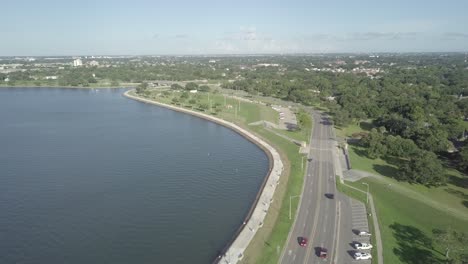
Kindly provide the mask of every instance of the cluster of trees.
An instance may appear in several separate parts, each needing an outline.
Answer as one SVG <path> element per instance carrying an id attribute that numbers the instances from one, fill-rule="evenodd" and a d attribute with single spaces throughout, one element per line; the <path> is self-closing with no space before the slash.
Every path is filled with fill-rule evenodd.
<path id="1" fill-rule="evenodd" d="M 174 90 L 184 90 L 188 91 L 195 90 L 202 92 L 210 92 L 211 90 L 209 86 L 207 85 L 200 85 L 200 86 L 196 83 L 193 82 L 189 82 L 184 86 L 181 85 L 176 83 L 171 85 L 171 89 Z"/>
<path id="2" fill-rule="evenodd" d="M 399 171 L 398 179 L 408 181 L 412 183 L 418 183 L 433 186 L 445 183 L 444 169 L 440 161 L 434 153 L 426 150 L 420 149 L 411 139 L 407 139 L 389 134 L 384 127 L 380 127 L 379 129 L 373 128 L 368 135 L 364 137 L 359 143 L 366 148 L 367 154 L 370 158 L 377 158 L 390 156 L 395 157 L 400 161 L 398 163 Z"/>

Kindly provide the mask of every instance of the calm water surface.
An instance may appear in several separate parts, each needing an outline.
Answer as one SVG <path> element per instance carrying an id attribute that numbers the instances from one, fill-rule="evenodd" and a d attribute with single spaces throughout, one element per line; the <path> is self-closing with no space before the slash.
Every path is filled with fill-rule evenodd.
<path id="1" fill-rule="evenodd" d="M 268 157 L 257 147 L 234 132 L 218 125 L 187 115 L 133 101 L 122 96 L 123 90 L 47 89 L 0 88 L 0 263 L 209 263 L 230 238 L 241 223 L 255 197 L 268 168 Z"/>

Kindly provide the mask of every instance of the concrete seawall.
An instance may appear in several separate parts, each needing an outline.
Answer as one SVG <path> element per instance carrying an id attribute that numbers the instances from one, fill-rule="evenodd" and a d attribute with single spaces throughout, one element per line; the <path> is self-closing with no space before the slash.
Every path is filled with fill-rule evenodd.
<path id="1" fill-rule="evenodd" d="M 220 255 L 214 261 L 214 263 L 236 263 L 243 258 L 245 249 L 246 249 L 256 233 L 257 230 L 263 226 L 264 220 L 269 208 L 283 169 L 283 164 L 279 154 L 275 149 L 260 138 L 248 131 L 235 124 L 213 116 L 187 109 L 138 97 L 130 94 L 132 90 L 124 92 L 124 96 L 141 102 L 161 106 L 176 111 L 185 113 L 214 122 L 233 130 L 258 146 L 269 156 L 269 171 L 265 178 L 253 204 L 242 224 L 238 229 L 231 241 L 220 251 Z"/>

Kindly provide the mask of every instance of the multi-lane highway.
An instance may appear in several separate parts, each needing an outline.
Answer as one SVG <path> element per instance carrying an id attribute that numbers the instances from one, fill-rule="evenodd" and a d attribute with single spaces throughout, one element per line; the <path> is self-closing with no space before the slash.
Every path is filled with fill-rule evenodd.
<path id="1" fill-rule="evenodd" d="M 356 234 L 361 230 L 369 230 L 365 205 L 336 191 L 335 175 L 337 171 L 335 162 L 339 162 L 335 155 L 336 145 L 332 123 L 327 115 L 317 112 L 313 112 L 314 125 L 310 140 L 310 146 L 308 157 L 310 161 L 307 165 L 306 176 L 298 210 L 296 218 L 281 256 L 280 263 L 288 264 L 297 263 L 324 263 L 337 264 L 357 263 L 368 264 L 371 260 L 356 260 L 352 257 L 356 251 L 351 245 L 356 242 L 370 243 L 369 237 L 361 237 Z M 309 240 L 307 246 L 303 247 L 299 244 L 301 237 L 305 237 Z M 322 247 L 328 251 L 327 258 L 319 258 Z M 363 252 L 369 252 L 369 250 L 357 250 Z"/>
<path id="2" fill-rule="evenodd" d="M 340 205 L 340 201 L 326 194 L 336 194 L 335 176 L 333 158 L 333 127 L 328 117 L 321 113 L 313 112 L 314 125 L 310 142 L 311 142 L 308 157 L 310 160 L 307 165 L 307 171 L 297 217 L 290 233 L 280 260 L 281 263 L 336 263 L 335 249 L 337 246 L 338 222 L 338 209 Z M 321 248 L 327 249 L 328 253 L 328 257 L 324 259 L 319 258 L 319 253 Z M 309 244 L 305 247 L 301 247 L 298 242 L 301 237 L 306 237 Z"/>

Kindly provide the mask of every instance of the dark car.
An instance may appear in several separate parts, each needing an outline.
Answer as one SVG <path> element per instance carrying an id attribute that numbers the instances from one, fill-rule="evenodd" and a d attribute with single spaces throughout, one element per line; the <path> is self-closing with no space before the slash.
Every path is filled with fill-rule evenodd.
<path id="1" fill-rule="evenodd" d="M 326 196 L 326 197 L 330 199 L 334 199 L 334 194 L 332 193 L 328 193 L 324 195 Z"/>
<path id="2" fill-rule="evenodd" d="M 307 238 L 303 237 L 302 236 L 299 240 L 299 245 L 302 247 L 306 247 L 308 242 Z"/>

